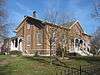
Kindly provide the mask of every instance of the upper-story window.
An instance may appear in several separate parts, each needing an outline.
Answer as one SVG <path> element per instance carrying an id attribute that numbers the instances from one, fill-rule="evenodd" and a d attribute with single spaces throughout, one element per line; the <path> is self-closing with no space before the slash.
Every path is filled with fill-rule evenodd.
<path id="1" fill-rule="evenodd" d="M 27 29 L 30 29 L 30 24 L 27 24 Z"/>
<path id="2" fill-rule="evenodd" d="M 31 44 L 31 35 L 27 35 L 27 46 L 30 46 Z"/>
<path id="3" fill-rule="evenodd" d="M 55 42 L 56 38 L 56 32 L 53 32 L 51 35 L 52 40 L 50 41 Z"/>
<path id="4" fill-rule="evenodd" d="M 66 35 L 64 34 L 61 35 L 62 42 L 65 42 L 66 40 Z"/>
<path id="5" fill-rule="evenodd" d="M 43 31 L 42 30 L 38 30 L 36 34 L 37 41 L 37 45 L 42 45 L 43 43 Z"/>

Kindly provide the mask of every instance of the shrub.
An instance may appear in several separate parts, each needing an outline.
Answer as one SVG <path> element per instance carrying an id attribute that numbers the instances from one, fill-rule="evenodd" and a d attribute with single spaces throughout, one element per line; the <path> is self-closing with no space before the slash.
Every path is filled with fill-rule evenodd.
<path id="1" fill-rule="evenodd" d="M 100 56 L 70 56 L 69 58 L 78 60 L 82 60 L 93 61 L 100 61 Z"/>
<path id="2" fill-rule="evenodd" d="M 62 56 L 62 52 L 60 46 L 58 49 L 57 47 L 56 54 L 57 56 L 61 57 Z"/>
<path id="3" fill-rule="evenodd" d="M 35 51 L 34 54 L 34 56 L 37 56 L 35 57 L 39 56 L 38 53 L 38 51 Z"/>
<path id="4" fill-rule="evenodd" d="M 0 55 L 5 55 L 5 53 L 4 52 L 0 52 Z"/>
<path id="5" fill-rule="evenodd" d="M 10 51 L 9 54 L 12 55 L 21 55 L 23 53 L 20 51 L 14 50 L 16 51 Z"/>

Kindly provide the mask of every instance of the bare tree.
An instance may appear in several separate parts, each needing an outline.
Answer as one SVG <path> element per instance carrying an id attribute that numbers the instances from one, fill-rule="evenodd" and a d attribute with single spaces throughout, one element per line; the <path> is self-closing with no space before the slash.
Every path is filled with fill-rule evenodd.
<path id="1" fill-rule="evenodd" d="M 62 14 L 61 13 L 56 11 L 57 10 L 53 11 L 55 10 L 51 11 L 49 10 L 48 14 L 46 15 L 45 20 L 55 26 L 55 25 L 62 26 L 62 28 L 67 21 L 68 23 L 69 18 L 68 17 L 67 19 L 68 15 Z M 50 59 L 52 65 L 52 51 L 54 46 L 58 44 L 57 40 L 58 41 L 57 39 L 59 38 L 57 36 L 58 32 L 60 29 L 60 28 L 56 26 L 57 27 L 51 27 L 49 30 L 48 28 L 49 32 L 47 32 L 48 39 L 47 39 L 49 43 L 50 51 Z M 61 33 L 60 36 L 61 34 L 60 39 L 60 46 L 61 48 L 60 49 L 62 57 L 63 58 L 64 58 L 66 50 L 67 49 L 69 48 L 66 48 L 66 46 L 68 38 L 67 37 L 68 35 L 66 30 L 64 30 L 58 33 Z M 56 49 L 57 51 L 57 46 Z"/>
<path id="2" fill-rule="evenodd" d="M 0 0 L 0 34 L 4 35 L 6 32 L 6 26 L 5 21 L 6 23 L 7 14 L 5 8 L 4 9 L 6 2 L 6 0 Z"/>
<path id="3" fill-rule="evenodd" d="M 52 29 L 52 27 L 47 30 L 49 31 L 44 30 L 46 31 L 46 36 L 48 41 L 48 45 L 50 48 L 50 64 L 52 64 L 52 49 L 53 47 L 56 43 L 55 36 L 56 31 L 57 33 L 58 28 L 54 27 Z M 46 13 L 44 17 L 44 19 L 45 21 L 53 24 L 54 25 L 57 23 L 58 13 L 56 9 L 55 8 L 51 9 L 48 9 L 47 7 Z"/>
<path id="4" fill-rule="evenodd" d="M 100 1 L 93 0 L 91 1 L 93 5 L 93 13 L 92 11 L 91 15 L 93 18 L 100 19 Z"/>
<path id="5" fill-rule="evenodd" d="M 66 25 L 67 21 L 68 22 L 73 18 L 72 15 L 68 14 L 68 12 L 63 12 L 58 9 L 60 7 L 56 8 L 57 6 L 56 7 L 57 3 L 60 4 L 58 3 L 60 2 L 56 2 L 56 3 L 52 2 L 55 0 L 49 0 L 51 1 L 47 3 L 49 3 L 49 5 L 45 7 L 48 7 L 46 8 L 47 10 L 45 12 L 44 20 L 47 22 L 52 23 L 50 24 L 55 25 L 62 26 L 62 27 Z M 58 44 L 57 40 L 58 42 L 58 37 L 57 34 L 59 33 L 63 33 L 61 34 L 60 35 L 60 47 L 62 48 L 60 48 L 62 52 L 61 51 L 63 59 L 64 57 L 65 53 L 64 55 L 66 49 L 69 49 L 65 47 L 66 43 L 67 43 L 68 39 L 67 37 L 68 33 L 66 30 L 60 31 L 60 28 L 56 26 L 57 27 L 52 27 L 52 28 L 48 30 L 50 31 L 46 33 L 48 37 L 47 39 L 49 43 L 50 51 L 50 59 L 52 64 L 52 50 L 55 44 Z M 55 4 L 55 8 L 54 6 Z"/>
<path id="6" fill-rule="evenodd" d="M 100 50 L 100 26 L 99 26 L 94 34 L 91 44 L 92 44 L 91 52 L 95 55 L 96 53 L 97 55 L 99 51 L 100 53 L 99 48 Z"/>
<path id="7" fill-rule="evenodd" d="M 52 64 L 52 56 L 54 56 L 55 52 L 55 50 L 54 50 L 56 47 L 57 41 L 57 34 L 56 36 L 58 29 L 57 27 L 48 27 L 44 29 L 45 34 L 45 38 L 47 41 L 46 45 L 49 46 L 50 50 L 50 64 Z M 54 47 L 55 47 L 55 48 L 54 48 Z"/>

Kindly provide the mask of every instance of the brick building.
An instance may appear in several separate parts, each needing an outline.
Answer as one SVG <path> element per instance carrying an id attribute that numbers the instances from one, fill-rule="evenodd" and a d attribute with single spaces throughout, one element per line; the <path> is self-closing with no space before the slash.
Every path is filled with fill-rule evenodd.
<path id="1" fill-rule="evenodd" d="M 54 25 L 54 24 L 42 21 L 33 17 L 28 16 L 24 18 L 24 19 L 16 29 L 16 38 L 17 36 L 18 40 L 16 40 L 21 42 L 18 42 L 17 46 L 21 46 L 17 48 L 19 48 L 20 51 L 20 48 L 24 55 L 25 54 L 35 54 L 36 52 L 40 55 L 44 55 L 49 56 L 50 54 L 50 49 L 52 55 L 56 55 L 56 53 L 59 47 L 64 48 L 67 52 L 71 53 L 75 53 L 83 56 L 91 55 L 93 54 L 89 53 L 90 47 L 91 36 L 86 34 L 82 28 L 79 22 L 80 21 L 75 21 L 68 23 L 63 26 Z"/>

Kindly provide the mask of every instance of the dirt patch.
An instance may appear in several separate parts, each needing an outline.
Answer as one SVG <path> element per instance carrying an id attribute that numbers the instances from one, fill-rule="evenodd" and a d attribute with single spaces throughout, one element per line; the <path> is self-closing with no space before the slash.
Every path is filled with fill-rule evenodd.
<path id="1" fill-rule="evenodd" d="M 2 60 L 1 62 L 0 60 L 0 65 L 3 65 L 8 64 L 8 61 L 4 60 Z"/>

